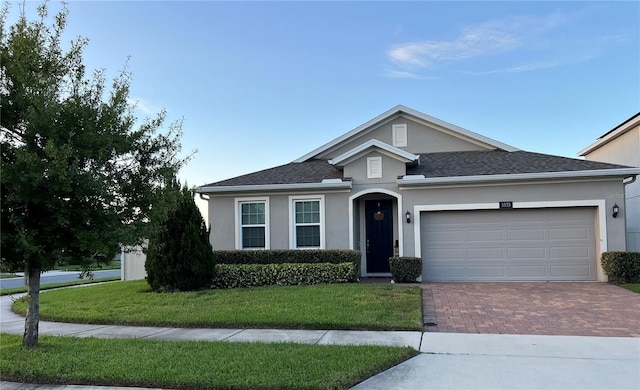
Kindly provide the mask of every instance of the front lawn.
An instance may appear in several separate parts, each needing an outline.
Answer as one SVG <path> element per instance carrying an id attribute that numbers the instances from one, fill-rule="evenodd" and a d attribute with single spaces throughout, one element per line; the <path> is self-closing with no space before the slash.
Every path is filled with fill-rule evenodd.
<path id="1" fill-rule="evenodd" d="M 400 330 L 422 330 L 421 297 L 421 288 L 393 285 L 367 284 L 338 284 L 307 286 L 270 286 L 246 289 L 213 290 L 166 294 L 152 293 L 146 281 L 111 283 L 87 287 L 47 291 L 40 296 L 40 320 L 81 323 L 210 328 L 262 328 L 317 329 Z M 27 303 L 22 299 L 13 303 L 13 311 L 25 315 Z"/>
<path id="2" fill-rule="evenodd" d="M 633 292 L 638 293 L 640 294 L 640 283 L 627 283 L 625 284 L 620 284 L 619 286 L 623 288 L 627 289 Z"/>
<path id="3" fill-rule="evenodd" d="M 346 389 L 419 353 L 411 348 L 368 346 L 325 346 L 284 343 L 272 344 L 183 341 L 179 342 L 136 339 L 106 339 L 41 336 L 39 347 L 32 349 L 21 347 L 21 336 L 0 334 L 0 368 L 2 372 L 2 380 L 29 383 L 101 385 L 110 386 L 128 386 L 185 389 Z"/>

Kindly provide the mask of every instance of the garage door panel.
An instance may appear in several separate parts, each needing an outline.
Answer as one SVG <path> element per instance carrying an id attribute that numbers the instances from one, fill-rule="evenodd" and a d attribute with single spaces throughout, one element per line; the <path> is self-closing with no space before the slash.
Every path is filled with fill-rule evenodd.
<path id="1" fill-rule="evenodd" d="M 510 259 L 547 259 L 547 253 L 546 248 L 534 247 L 522 247 L 520 248 L 507 248 L 507 257 Z"/>
<path id="2" fill-rule="evenodd" d="M 505 210 L 501 210 L 500 214 L 502 214 L 504 222 L 508 224 L 518 224 L 526 226 L 529 224 L 545 224 L 547 221 L 547 217 L 543 214 L 533 214 L 528 216 L 526 222 L 523 222 L 522 217 L 522 210 L 518 209 L 509 209 Z"/>
<path id="3" fill-rule="evenodd" d="M 466 258 L 470 261 L 478 260 L 497 259 L 502 260 L 503 256 L 504 249 L 500 247 L 496 248 L 477 248 L 467 249 L 466 254 Z"/>
<path id="4" fill-rule="evenodd" d="M 503 230 L 468 230 L 467 232 L 466 239 L 469 241 L 492 242 L 502 242 L 504 238 L 503 237 Z"/>
<path id="5" fill-rule="evenodd" d="M 549 240 L 566 240 L 583 239 L 587 240 L 589 237 L 589 232 L 587 228 L 550 228 L 549 231 Z"/>
<path id="6" fill-rule="evenodd" d="M 461 248 L 455 249 L 457 248 L 450 248 L 452 249 L 446 248 L 441 249 L 435 248 L 431 248 L 425 255 L 432 259 L 447 260 L 461 260 L 465 258 L 465 249 Z"/>
<path id="7" fill-rule="evenodd" d="M 545 265 L 537 265 L 539 266 L 531 265 L 510 265 L 506 268 L 508 269 L 508 274 L 510 279 L 515 279 L 517 280 L 525 277 L 528 279 L 539 278 L 539 280 L 543 280 L 546 276 L 548 272 Z"/>
<path id="8" fill-rule="evenodd" d="M 472 266 L 468 267 L 468 272 L 467 276 L 471 278 L 480 278 L 484 279 L 491 278 L 489 279 L 502 278 L 505 276 L 504 266 L 500 265 L 485 265 L 481 266 Z"/>
<path id="9" fill-rule="evenodd" d="M 546 217 L 549 222 L 555 222 L 564 223 L 580 221 L 585 222 L 585 223 L 592 219 L 592 208 L 566 208 L 564 209 L 557 209 L 552 213 L 547 215 Z"/>
<path id="10" fill-rule="evenodd" d="M 507 240 L 512 241 L 526 241 L 545 240 L 545 230 L 541 228 L 538 229 L 518 229 L 508 230 L 507 235 Z"/>
<path id="11" fill-rule="evenodd" d="M 464 267 L 448 266 L 431 266 L 426 268 L 425 272 L 431 275 L 431 280 L 436 281 L 459 280 L 465 280 L 467 277 L 466 270 Z"/>
<path id="12" fill-rule="evenodd" d="M 434 244 L 440 242 L 461 242 L 465 241 L 465 232 L 460 230 L 448 230 L 444 229 L 440 231 L 433 231 L 429 232 L 430 239 Z"/>
<path id="13" fill-rule="evenodd" d="M 588 247 L 551 247 L 550 250 L 550 259 L 568 259 L 573 258 L 582 259 L 590 257 L 590 252 Z"/>
<path id="14" fill-rule="evenodd" d="M 421 233 L 424 280 L 440 281 L 547 280 L 596 280 L 595 245 L 595 209 L 588 207 L 581 208 L 551 209 L 478 210 L 468 211 L 426 212 L 421 214 Z"/>
<path id="15" fill-rule="evenodd" d="M 556 266 L 551 266 L 550 269 L 552 278 L 563 279 L 569 277 L 581 276 L 585 278 L 590 277 L 590 267 L 583 265 L 558 265 Z"/>

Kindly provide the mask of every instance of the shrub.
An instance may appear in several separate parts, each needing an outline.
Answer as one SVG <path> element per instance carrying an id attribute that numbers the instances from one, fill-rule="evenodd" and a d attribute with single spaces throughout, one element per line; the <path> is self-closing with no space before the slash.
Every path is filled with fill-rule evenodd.
<path id="1" fill-rule="evenodd" d="M 208 238 L 209 234 L 207 230 L 203 219 L 194 201 L 192 192 L 185 187 L 181 189 L 181 194 L 174 208 L 169 211 L 166 218 L 160 223 L 158 229 L 150 239 L 145 266 L 147 273 L 147 281 L 154 291 L 188 291 L 209 288 L 215 275 L 215 258 Z"/>
<path id="2" fill-rule="evenodd" d="M 630 252 L 612 251 L 603 253 L 601 257 L 601 262 L 603 269 L 608 276 L 613 279 L 620 282 L 631 282 L 640 281 L 640 252 Z"/>
<path id="3" fill-rule="evenodd" d="M 312 263 L 254 264 L 216 264 L 216 277 L 213 282 L 213 288 L 241 288 L 271 285 L 309 285 L 325 283 L 342 283 L 351 281 L 356 278 L 356 270 L 353 264 L 349 262 L 335 264 L 329 263 Z"/>
<path id="4" fill-rule="evenodd" d="M 355 268 L 355 273 L 354 280 L 359 275 L 361 258 L 361 252 L 353 250 L 256 250 L 252 251 L 246 250 L 218 250 L 214 252 L 218 264 L 279 264 L 290 263 L 294 264 L 309 263 L 326 263 L 337 264 L 351 262 Z"/>
<path id="5" fill-rule="evenodd" d="M 390 270 L 394 280 L 397 282 L 416 282 L 416 280 L 422 273 L 422 259 L 417 257 L 389 257 Z"/>

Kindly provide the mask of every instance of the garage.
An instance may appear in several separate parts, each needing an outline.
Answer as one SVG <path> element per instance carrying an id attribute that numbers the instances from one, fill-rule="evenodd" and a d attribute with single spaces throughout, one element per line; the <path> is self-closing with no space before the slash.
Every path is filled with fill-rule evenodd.
<path id="1" fill-rule="evenodd" d="M 421 253 L 423 260 L 423 281 L 539 281 L 554 280 L 589 281 L 597 279 L 595 235 L 595 207 L 574 207 L 569 208 L 439 211 L 422 212 L 420 225 Z"/>

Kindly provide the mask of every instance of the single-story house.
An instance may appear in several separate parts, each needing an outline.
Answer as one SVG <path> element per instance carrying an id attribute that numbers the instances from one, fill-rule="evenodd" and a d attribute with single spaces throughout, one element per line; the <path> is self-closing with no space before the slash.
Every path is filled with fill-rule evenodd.
<path id="1" fill-rule="evenodd" d="M 639 112 L 604 134 L 592 144 L 580 151 L 579 155 L 590 161 L 599 161 L 636 167 L 640 167 L 640 112 Z M 640 251 L 640 181 L 630 179 L 625 182 L 625 189 L 624 194 L 618 193 L 611 193 L 608 197 L 613 197 L 615 202 L 625 209 L 627 251 Z"/>
<path id="2" fill-rule="evenodd" d="M 601 252 L 625 249 L 625 212 L 614 215 L 614 203 L 624 208 L 623 202 L 610 194 L 624 194 L 624 181 L 640 174 L 639 168 L 524 151 L 409 108 L 399 105 L 288 164 L 200 186 L 197 190 L 208 202 L 212 247 L 217 250 L 242 249 L 354 249 L 362 252 L 361 272 L 364 277 L 389 276 L 389 256 L 414 256 L 423 258 L 423 281 L 488 281 L 607 280 L 599 261 Z"/>

